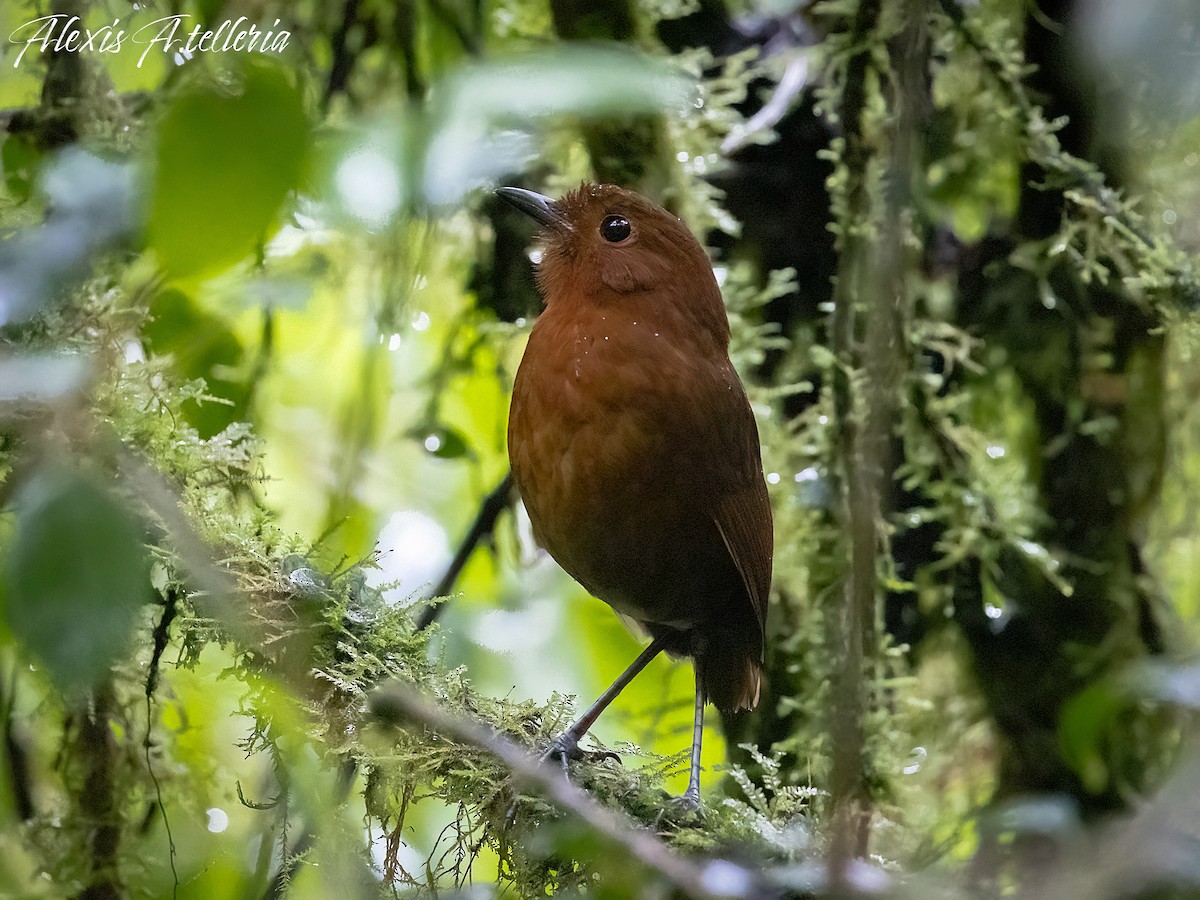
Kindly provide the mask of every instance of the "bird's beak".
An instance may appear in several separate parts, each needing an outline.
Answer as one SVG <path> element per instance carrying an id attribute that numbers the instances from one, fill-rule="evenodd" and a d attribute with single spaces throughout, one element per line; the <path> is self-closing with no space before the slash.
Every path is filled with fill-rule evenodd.
<path id="1" fill-rule="evenodd" d="M 495 190 L 496 194 L 519 210 L 530 216 L 545 228 L 562 228 L 566 222 L 555 201 L 544 195 L 524 189 L 512 187 L 500 187 Z"/>

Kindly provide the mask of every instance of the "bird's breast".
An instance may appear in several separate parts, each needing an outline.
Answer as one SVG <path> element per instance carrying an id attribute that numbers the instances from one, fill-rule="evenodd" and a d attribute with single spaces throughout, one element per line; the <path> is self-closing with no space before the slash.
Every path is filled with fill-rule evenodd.
<path id="1" fill-rule="evenodd" d="M 571 510 L 574 515 L 599 516 L 617 503 L 617 495 L 652 488 L 671 472 L 671 439 L 663 414 L 673 392 L 664 383 L 657 354 L 632 345 L 645 343 L 623 333 L 616 341 L 602 315 L 590 323 L 573 323 L 557 328 L 534 329 L 516 379 L 510 426 L 510 449 L 519 484 L 526 483 L 548 509 Z"/>
<path id="2" fill-rule="evenodd" d="M 647 609 L 651 595 L 668 593 L 689 553 L 703 552 L 704 547 L 680 548 L 706 525 L 697 510 L 705 498 L 687 497 L 681 485 L 692 476 L 687 452 L 698 426 L 694 400 L 687 395 L 697 367 L 688 352 L 651 324 L 599 314 L 581 320 L 558 322 L 548 311 L 534 328 L 515 381 L 509 428 L 509 448 L 514 477 L 540 542 L 586 589 L 639 620 L 672 618 L 669 601 L 660 610 Z"/>

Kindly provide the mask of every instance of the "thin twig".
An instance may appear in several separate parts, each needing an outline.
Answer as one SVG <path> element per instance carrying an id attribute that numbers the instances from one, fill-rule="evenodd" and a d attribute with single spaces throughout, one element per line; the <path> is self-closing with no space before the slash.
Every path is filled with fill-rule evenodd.
<path id="1" fill-rule="evenodd" d="M 287 894 L 288 887 L 302 865 L 306 864 L 309 851 L 317 844 L 318 836 L 316 827 L 310 822 L 303 830 L 300 836 L 289 850 L 286 832 L 281 835 L 281 867 L 263 893 L 262 900 L 278 900 Z M 346 802 L 358 771 L 357 763 L 352 759 L 343 759 L 340 765 L 333 795 L 333 808 L 339 808 Z M 265 804 L 256 804 L 245 799 L 240 784 L 237 789 L 240 801 L 246 806 L 255 809 L 270 809 L 278 806 L 280 798 Z"/>
<path id="2" fill-rule="evenodd" d="M 351 72 L 357 60 L 357 53 L 349 47 L 349 34 L 358 22 L 360 0 L 346 0 L 342 10 L 342 21 L 331 38 L 332 61 L 321 103 L 322 111 L 327 111 L 334 95 L 345 90 L 348 84 Z"/>
<path id="3" fill-rule="evenodd" d="M 515 775 L 534 786 L 559 808 L 571 814 L 626 854 L 660 876 L 680 895 L 694 898 L 739 897 L 767 897 L 773 894 L 750 870 L 726 860 L 714 859 L 702 864 L 679 857 L 651 833 L 637 828 L 628 820 L 600 805 L 564 777 L 560 769 L 543 763 L 526 748 L 475 720 L 449 712 L 411 686 L 393 684 L 376 693 L 371 708 L 382 720 L 409 719 L 460 742 L 485 750 L 496 757 Z"/>
<path id="4" fill-rule="evenodd" d="M 165 593 L 163 613 L 153 633 L 154 646 L 145 688 L 146 713 L 146 733 L 143 745 L 145 763 L 154 787 L 157 803 L 168 841 L 169 861 L 173 879 L 172 898 L 177 898 L 180 881 L 176 863 L 177 849 L 163 796 L 161 784 L 154 769 L 152 758 L 153 699 L 159 682 L 161 658 L 169 640 L 169 628 L 177 613 L 181 589 L 172 585 Z"/>
<path id="5" fill-rule="evenodd" d="M 482 539 L 493 532 L 500 513 L 512 504 L 512 477 L 510 471 L 494 490 L 484 498 L 476 518 L 443 576 L 433 590 L 432 597 L 445 597 L 449 594 L 475 548 Z M 445 602 L 426 607 L 418 618 L 416 626 L 418 631 L 424 629 L 438 619 Z"/>

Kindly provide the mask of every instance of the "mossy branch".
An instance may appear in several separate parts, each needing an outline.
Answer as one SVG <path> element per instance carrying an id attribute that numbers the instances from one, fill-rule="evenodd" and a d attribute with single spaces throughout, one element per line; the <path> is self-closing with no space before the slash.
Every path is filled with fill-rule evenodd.
<path id="1" fill-rule="evenodd" d="M 855 336 L 862 320 L 858 310 L 866 284 L 864 230 L 869 214 L 868 169 L 872 154 L 864 129 L 873 48 L 870 40 L 882 11 L 879 0 L 861 0 L 852 21 L 849 39 L 851 54 L 846 66 L 839 113 L 843 128 L 845 181 L 840 223 L 842 237 L 830 332 L 835 361 L 833 392 L 838 436 L 834 452 L 844 477 L 840 516 L 849 537 L 849 552 L 840 592 L 832 592 L 834 607 L 829 615 L 832 658 L 839 659 L 832 726 L 834 753 L 829 787 L 834 818 L 830 863 L 834 883 L 842 882 L 850 858 L 865 855 L 871 815 L 866 779 L 864 716 L 866 699 L 864 680 L 868 635 L 872 635 L 875 616 L 878 498 L 876 466 L 868 457 L 863 434 L 865 407 L 858 401 L 856 383 L 861 361 Z"/>
<path id="2" fill-rule="evenodd" d="M 559 808 L 586 825 L 588 829 L 655 874 L 676 892 L 694 898 L 715 898 L 731 895 L 726 885 L 738 881 L 737 895 L 752 898 L 770 895 L 750 870 L 727 860 L 713 859 L 700 864 L 674 854 L 654 835 L 599 804 L 565 778 L 561 770 L 540 761 L 526 748 L 475 720 L 449 712 L 412 687 L 394 683 L 376 692 L 372 699 L 372 712 L 381 719 L 395 723 L 406 720 L 420 724 L 462 743 L 484 750 L 497 758 L 519 779 L 535 788 Z"/>

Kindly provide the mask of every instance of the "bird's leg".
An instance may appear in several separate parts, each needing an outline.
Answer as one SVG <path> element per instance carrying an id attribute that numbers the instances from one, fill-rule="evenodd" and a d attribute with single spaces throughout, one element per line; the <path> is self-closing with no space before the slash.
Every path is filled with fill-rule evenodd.
<path id="1" fill-rule="evenodd" d="M 705 703 L 701 680 L 700 666 L 696 661 L 694 665 L 695 675 L 695 698 L 694 721 L 690 765 L 689 781 L 687 789 L 681 799 L 688 806 L 694 809 L 699 808 L 700 798 L 700 766 Z"/>
<path id="2" fill-rule="evenodd" d="M 700 767 L 704 712 L 705 705 L 699 664 L 695 663 L 695 696 L 694 721 L 688 786 L 683 795 L 670 799 L 659 812 L 657 823 L 669 821 L 676 825 L 685 824 L 695 825 L 700 821 L 702 814 L 700 803 Z"/>
<path id="3" fill-rule="evenodd" d="M 567 760 L 582 758 L 583 754 L 578 745 L 579 740 L 584 736 L 601 714 L 630 682 L 638 674 L 663 650 L 663 644 L 655 638 L 597 700 L 588 709 L 579 719 L 557 737 L 543 755 L 543 761 L 558 757 L 561 761 L 565 772 Z"/>

